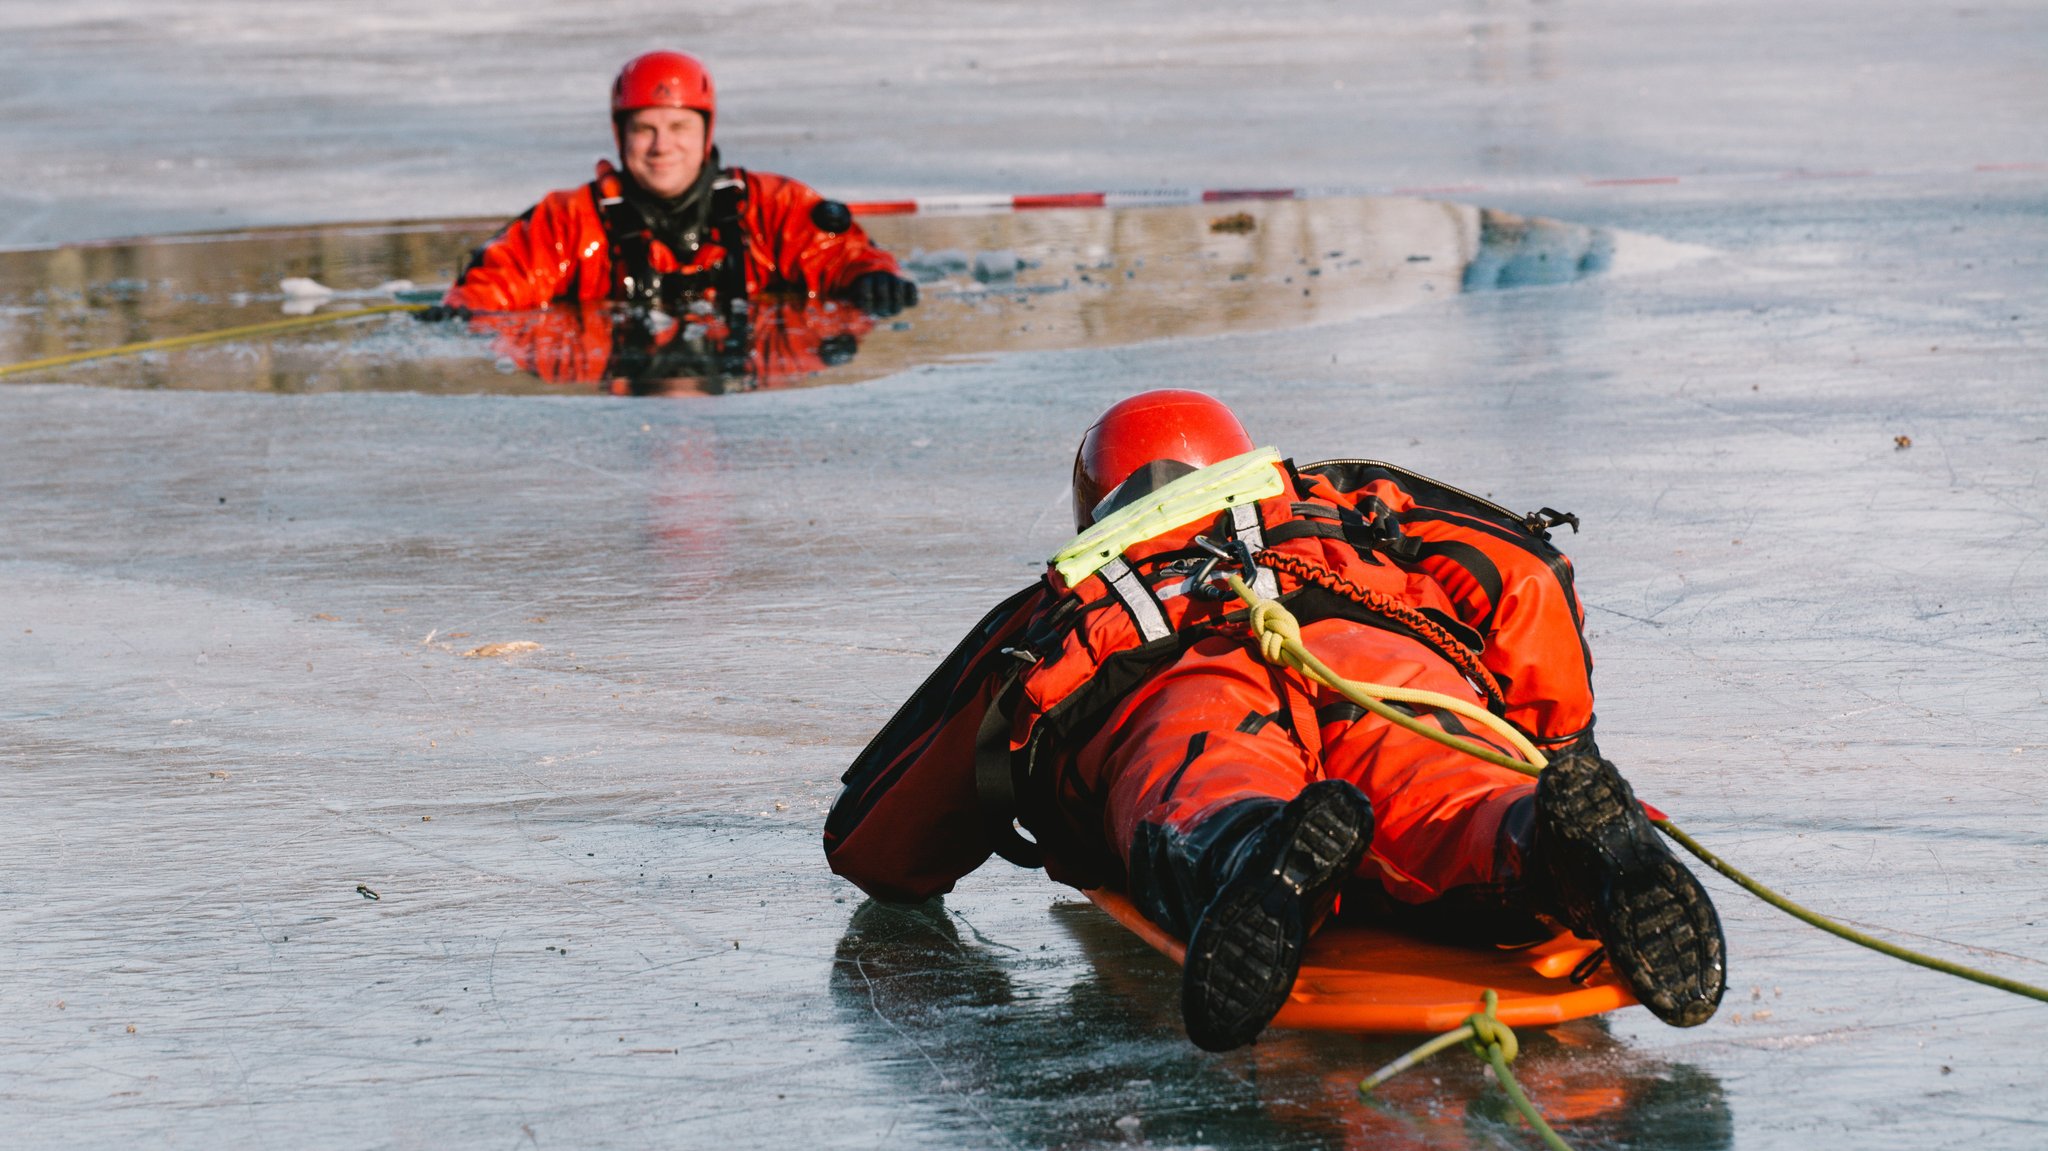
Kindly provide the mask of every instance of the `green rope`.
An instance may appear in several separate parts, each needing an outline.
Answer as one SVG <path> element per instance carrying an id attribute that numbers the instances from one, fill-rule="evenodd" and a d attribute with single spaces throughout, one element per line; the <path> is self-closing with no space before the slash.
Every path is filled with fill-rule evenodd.
<path id="1" fill-rule="evenodd" d="M 1771 905 L 1804 922 L 1843 939 L 1904 961 L 2025 997 L 2048 1002 L 2048 989 L 1997 976 L 1883 941 L 1814 912 L 1786 898 L 1723 861 L 1667 819 L 1653 820 L 1656 827 L 1716 871 Z"/>
<path id="2" fill-rule="evenodd" d="M 1504 720 L 1464 700 L 1430 691 L 1354 681 L 1342 676 L 1307 649 L 1301 639 L 1299 623 L 1279 601 L 1264 599 L 1235 573 L 1225 573 L 1225 581 L 1252 611 L 1248 622 L 1260 643 L 1261 654 L 1271 664 L 1293 667 L 1320 682 L 1382 719 L 1489 763 L 1534 775 L 1548 764 L 1526 737 Z M 1394 698 L 1456 713 L 1489 728 L 1528 757 L 1520 760 L 1428 724 L 1385 703 L 1384 698 Z"/>
<path id="3" fill-rule="evenodd" d="M 72 353 L 0 366 L 0 377 L 33 371 L 61 367 L 85 361 L 276 333 L 367 316 L 395 312 L 417 312 L 428 306 L 424 304 L 396 303 L 277 320 Z"/>
<path id="4" fill-rule="evenodd" d="M 1387 721 L 1489 763 L 1535 776 L 1546 766 L 1531 747 L 1528 761 L 1515 759 L 1422 722 L 1373 697 L 1392 691 L 1383 685 L 1356 682 L 1343 677 L 1307 650 L 1301 640 L 1298 622 L 1276 601 L 1262 598 L 1236 574 L 1225 576 L 1232 590 L 1252 609 L 1250 623 L 1267 662 L 1295 668 Z M 1802 921 L 1845 940 L 1913 964 L 2035 1000 L 2048 1002 L 2048 989 L 1993 975 L 1879 940 L 1798 905 L 1722 861 L 1665 818 L 1652 823 L 1710 867 L 1769 904 Z M 1467 714 L 1472 705 L 1449 697 L 1402 688 L 1402 698 Z M 1496 716 L 1475 716 L 1501 728 L 1508 726 Z"/>
<path id="5" fill-rule="evenodd" d="M 1365 1078 L 1357 1087 L 1362 1098 L 1394 1076 L 1418 1064 L 1445 1049 L 1463 1043 L 1477 1056 L 1491 1065 L 1500 1083 L 1517 1109 L 1552 1151 L 1573 1151 L 1546 1121 L 1521 1088 L 1508 1066 L 1519 1054 L 1519 1043 L 1514 1031 L 1496 1017 L 1498 995 L 1493 989 L 1483 991 L 1483 1010 L 1470 1015 L 1459 1028 L 1436 1037 Z"/>
<path id="6" fill-rule="evenodd" d="M 1358 1088 L 1361 1095 L 1367 1095 L 1385 1082 L 1442 1051 L 1474 1037 L 1474 1031 L 1468 1023 L 1455 1030 L 1439 1035 L 1383 1067 L 1361 1081 Z"/>
<path id="7" fill-rule="evenodd" d="M 1488 1045 L 1483 1053 L 1493 1067 L 1504 1089 L 1518 1109 L 1552 1151 L 1572 1151 L 1568 1144 L 1551 1128 L 1527 1097 L 1508 1068 L 1499 1045 Z"/>

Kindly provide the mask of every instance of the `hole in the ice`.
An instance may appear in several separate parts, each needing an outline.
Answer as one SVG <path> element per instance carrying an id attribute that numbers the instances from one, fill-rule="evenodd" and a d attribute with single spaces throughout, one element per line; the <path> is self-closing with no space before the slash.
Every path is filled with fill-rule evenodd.
<path id="1" fill-rule="evenodd" d="M 873 218 L 862 222 L 923 286 L 920 306 L 883 320 L 839 302 L 757 300 L 744 331 L 703 309 L 637 319 L 598 305 L 426 324 L 384 315 L 288 333 L 80 364 L 9 378 L 153 388 L 298 392 L 357 390 L 518 393 L 699 394 L 854 382 L 953 359 L 1292 328 L 1437 305 L 1458 294 L 1549 286 L 1687 259 L 1695 250 L 1641 235 L 1443 202 L 1389 197 L 1260 202 L 1223 230 L 1211 205 Z M 404 299 L 430 299 L 498 225 L 496 220 L 263 230 L 0 253 L 0 364 Z"/>

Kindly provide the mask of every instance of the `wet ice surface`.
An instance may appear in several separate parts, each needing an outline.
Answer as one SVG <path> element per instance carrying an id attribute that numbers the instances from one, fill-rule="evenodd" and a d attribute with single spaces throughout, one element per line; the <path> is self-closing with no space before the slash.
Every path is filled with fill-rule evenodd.
<path id="1" fill-rule="evenodd" d="M 1933 6 L 1856 0 L 1731 0 L 1652 10 L 1621 0 L 1406 0 L 1354 8 L 1325 0 L 1273 8 L 1175 0 L 1020 0 L 976 5 L 971 16 L 927 0 L 700 1 L 682 12 L 665 0 L 617 0 L 598 9 L 509 0 L 486 13 L 403 1 L 211 0 L 169 6 L 121 0 L 0 8 L 0 104 L 15 161 L 0 171 L 0 245 L 130 235 L 214 226 L 517 213 L 545 190 L 588 178 L 592 159 L 611 150 L 601 109 L 619 60 L 667 36 L 713 64 L 722 101 L 717 133 L 729 161 L 787 173 L 849 200 L 943 193 L 1158 188 L 1447 186 L 1526 177 L 1637 176 L 1780 169 L 1941 168 L 2040 160 L 2042 11 L 2027 0 Z"/>
<path id="2" fill-rule="evenodd" d="M 1470 1060 L 1445 1057 L 1362 1109 L 1349 1089 L 1395 1042 L 1284 1034 L 1227 1057 L 1197 1054 L 1177 1034 L 1172 970 L 1070 894 L 998 862 L 966 881 L 939 918 L 870 909 L 823 870 L 816 833 L 837 772 L 963 628 L 1063 541 L 1063 476 L 1077 431 L 1108 402 L 1143 386 L 1208 387 L 1291 454 L 1384 456 L 1519 507 L 1568 508 L 1599 668 L 1603 744 L 1652 800 L 1739 865 L 1826 910 L 2031 983 L 2047 981 L 2048 566 L 2042 178 L 1991 174 L 1806 186 L 1563 191 L 1503 207 L 1709 246 L 1722 255 L 1651 275 L 1482 295 L 1306 330 L 949 363 L 849 386 L 674 403 L 493 396 L 196 394 L 35 385 L 0 390 L 0 929 L 0 1133 L 19 1146 L 913 1146 L 1530 1147 Z M 1871 956 L 1800 926 L 1712 879 L 1730 931 L 1731 998 L 1713 1023 L 1674 1033 L 1635 1011 L 1525 1039 L 1520 1076 L 1577 1147 L 2038 1147 L 2041 1006 Z M 1920 115 L 1858 114 L 1817 93 L 1819 148 L 1899 164 L 1996 149 L 2013 108 L 1976 106 L 2018 9 L 1859 21 L 1819 72 L 1851 75 L 1876 46 L 1955 86 L 1911 86 Z M 1461 116 L 1462 79 L 1402 106 L 1475 149 L 1524 138 Z M 1594 110 L 1572 56 L 1613 42 L 1560 10 L 1564 110 Z M 1727 158 L 1749 122 L 1708 107 L 1667 141 Z M 1793 160 L 1792 118 L 1757 125 L 1759 162 Z M 1603 103 L 1615 138 L 1649 139 L 1659 117 Z M 1713 39 L 1692 41 L 1701 66 L 1758 67 Z M 541 650 L 493 659 L 462 653 L 518 640 Z M 595 68 L 621 54 L 614 39 L 585 48 Z"/>
<path id="3" fill-rule="evenodd" d="M 1507 1137 L 1481 1079 L 1453 1063 L 1411 1083 L 1387 1113 L 1357 1111 L 1344 1091 L 1391 1043 L 1289 1035 L 1222 1059 L 1187 1049 L 1173 1022 L 1171 970 L 1039 877 L 997 863 L 966 882 L 939 926 L 873 913 L 822 869 L 815 836 L 837 770 L 974 616 L 1062 541 L 1064 465 L 1076 428 L 1122 392 L 1171 382 L 1212 388 L 1303 459 L 1355 451 L 1395 458 L 1509 502 L 1576 510 L 1608 748 L 1675 818 L 1755 872 L 1852 920 L 1887 924 L 2019 978 L 2043 978 L 2043 814 L 2044 424 L 2022 316 L 2042 306 L 2029 191 L 1975 188 L 1944 212 L 1897 200 L 1780 202 L 1748 253 L 1646 278 L 1475 297 L 1338 327 L 1120 351 L 1020 355 L 851 386 L 681 405 L 489 397 L 195 395 L 34 386 L 0 391 L 7 455 L 0 633 L 6 673 L 9 846 L 8 1124 L 50 1145 L 106 1143 L 144 1132 L 339 1146 L 557 1138 L 570 1143 L 1059 1145 L 1115 1142 L 1127 1114 L 1161 1145 L 1322 1146 L 1353 1140 L 1487 1146 Z M 1715 1023 L 1675 1034 L 1634 1012 L 1531 1045 L 1531 1088 L 1589 1116 L 1568 1130 L 1584 1144 L 1790 1146 L 1880 1132 L 1913 1145 L 2031 1146 L 2041 1068 L 2010 1056 L 2034 1030 L 2033 1008 L 1834 944 L 1719 885 L 1731 933 L 1735 993 Z M 1659 207 L 1702 240 L 1730 240 L 1714 205 Z M 463 659 L 478 644 L 539 642 L 511 659 Z"/>

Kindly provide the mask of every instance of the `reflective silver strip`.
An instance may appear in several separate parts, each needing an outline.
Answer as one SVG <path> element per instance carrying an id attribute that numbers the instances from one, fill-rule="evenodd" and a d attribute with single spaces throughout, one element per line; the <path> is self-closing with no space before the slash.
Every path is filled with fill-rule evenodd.
<path id="1" fill-rule="evenodd" d="M 1264 548 L 1262 529 L 1256 504 L 1251 502 L 1236 504 L 1231 511 L 1233 533 L 1235 538 L 1245 543 L 1250 552 L 1255 555 Z M 1266 598 L 1276 598 L 1279 594 L 1276 577 L 1272 571 L 1259 566 L 1252 582 L 1253 591 Z"/>
<path id="2" fill-rule="evenodd" d="M 1099 572 L 1128 610 L 1144 642 L 1151 642 L 1171 635 L 1171 630 L 1159 605 L 1138 575 L 1119 557 L 1103 565 Z"/>

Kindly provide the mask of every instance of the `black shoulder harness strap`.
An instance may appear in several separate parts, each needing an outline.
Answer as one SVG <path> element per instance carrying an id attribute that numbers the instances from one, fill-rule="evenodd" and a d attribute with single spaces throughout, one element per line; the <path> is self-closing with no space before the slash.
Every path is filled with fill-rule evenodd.
<path id="1" fill-rule="evenodd" d="M 1022 693 L 1025 665 L 1005 675 L 979 726 L 974 745 L 975 784 L 989 840 L 995 852 L 1018 867 L 1035 868 L 1044 866 L 1043 846 L 1022 836 L 1017 829 L 1022 812 L 1010 745 L 1010 738 L 1016 705 Z"/>
<path id="2" fill-rule="evenodd" d="M 1045 810 L 1052 783 L 1033 764 L 1041 761 L 1043 727 L 1021 753 L 1011 751 L 1010 738 L 1026 675 L 1065 630 L 1082 625 L 1086 610 L 1076 611 L 1077 601 L 1069 598 L 1056 626 L 1025 641 L 1037 650 L 1005 649 L 1020 661 L 1004 675 L 978 730 L 975 745 L 976 786 L 994 851 L 1018 866 L 1043 867 L 1044 846 L 1017 833 L 1019 823 L 1041 837 L 1052 827 Z M 1080 708 L 1089 717 L 1074 728 L 1098 726 L 1114 703 L 1209 632 L 1206 627 L 1175 631 L 1158 596 L 1128 561 L 1118 555 L 1097 572 L 1126 613 L 1139 640 L 1136 647 L 1112 654 L 1092 680 L 1046 715 L 1053 727 L 1067 729 L 1062 721 Z M 1265 538 L 1257 504 L 1243 503 L 1230 508 L 1228 533 L 1252 556 L 1265 549 Z M 1255 565 L 1252 585 L 1263 597 L 1274 598 L 1281 594 L 1273 570 Z"/>
<path id="3" fill-rule="evenodd" d="M 590 183 L 589 191 L 603 224 L 608 244 L 612 275 L 611 294 L 614 300 L 635 307 L 651 309 L 659 305 L 663 284 L 661 274 L 654 270 L 651 257 L 652 229 L 643 212 L 622 194 L 607 194 L 605 176 Z"/>
<path id="4" fill-rule="evenodd" d="M 610 248 L 613 300 L 633 307 L 676 311 L 686 298 L 713 289 L 730 318 L 744 321 L 746 292 L 745 262 L 749 242 L 739 219 L 747 190 L 744 171 L 725 168 L 712 186 L 710 228 L 724 254 L 716 266 L 694 273 L 660 273 L 652 264 L 654 229 L 646 214 L 626 196 L 607 194 L 604 177 L 592 182 L 588 189 L 602 221 Z"/>
<path id="5" fill-rule="evenodd" d="M 712 189 L 711 228 L 724 254 L 712 273 L 715 278 L 714 287 L 720 299 L 721 307 L 730 310 L 738 305 L 738 314 L 744 315 L 747 290 L 745 271 L 749 239 L 741 225 L 740 214 L 746 195 L 745 172 L 739 169 L 725 169 Z"/>

